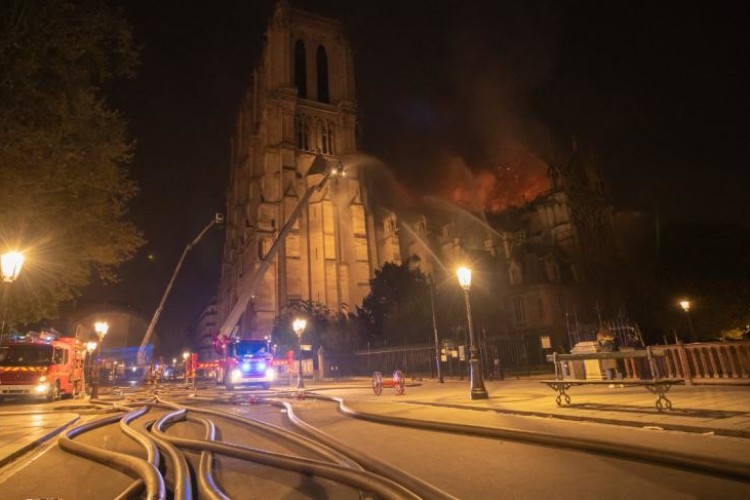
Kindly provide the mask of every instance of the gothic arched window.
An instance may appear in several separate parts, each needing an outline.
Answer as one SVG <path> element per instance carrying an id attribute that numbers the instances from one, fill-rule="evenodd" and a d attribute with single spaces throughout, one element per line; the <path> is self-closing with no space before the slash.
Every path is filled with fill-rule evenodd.
<path id="1" fill-rule="evenodd" d="M 306 66 L 305 47 L 302 40 L 297 40 L 295 44 L 294 67 L 294 79 L 297 89 L 299 98 L 307 98 L 306 73 Z"/>
<path id="2" fill-rule="evenodd" d="M 329 89 L 328 67 L 327 56 L 325 48 L 322 45 L 318 47 L 316 59 L 317 67 L 317 81 L 318 101 L 326 103 L 330 102 Z"/>
<path id="3" fill-rule="evenodd" d="M 329 131 L 328 122 L 324 120 L 321 123 L 321 152 L 324 154 L 331 154 L 329 147 Z"/>
<path id="4" fill-rule="evenodd" d="M 329 121 L 326 121 L 326 125 L 328 133 L 327 132 L 327 137 L 328 145 L 327 143 L 328 154 L 335 154 L 335 141 L 334 132 L 335 128 L 333 122 Z"/>

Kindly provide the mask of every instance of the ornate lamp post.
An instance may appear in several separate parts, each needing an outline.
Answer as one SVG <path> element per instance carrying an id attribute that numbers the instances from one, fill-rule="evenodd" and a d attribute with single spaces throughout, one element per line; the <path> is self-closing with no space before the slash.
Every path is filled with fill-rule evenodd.
<path id="1" fill-rule="evenodd" d="M 298 370 L 298 374 L 297 389 L 304 389 L 303 374 L 302 366 L 301 343 L 301 339 L 306 326 L 307 320 L 300 318 L 296 318 L 293 322 L 292 326 L 294 331 L 298 338 L 299 352 Z"/>
<path id="2" fill-rule="evenodd" d="M 430 295 L 433 328 L 434 334 L 435 352 L 436 372 L 439 383 L 444 383 L 442 372 L 439 341 L 434 300 L 434 286 L 432 277 L 430 275 L 429 279 Z"/>
<path id="3" fill-rule="evenodd" d="M 92 360 L 91 358 L 93 353 L 96 349 L 98 345 L 98 341 L 89 341 L 85 344 L 86 348 L 85 368 L 84 372 L 85 376 L 84 383 L 84 394 L 86 391 L 85 383 L 90 383 L 93 381 L 92 366 Z"/>
<path id="4" fill-rule="evenodd" d="M 691 317 L 690 315 L 691 303 L 689 300 L 681 300 L 679 303 L 680 306 L 686 314 L 688 322 L 691 342 L 694 342 L 696 339 L 696 337 Z"/>
<path id="5" fill-rule="evenodd" d="M 22 253 L 15 251 L 4 253 L 0 258 L 0 265 L 4 287 L 2 298 L 2 323 L 0 326 L 0 341 L 3 337 L 6 320 L 7 303 L 10 287 L 19 275 L 25 259 Z"/>
<path id="6" fill-rule="evenodd" d="M 98 397 L 99 376 L 100 376 L 98 364 L 101 362 L 101 355 L 104 338 L 108 332 L 109 328 L 109 324 L 105 321 L 99 321 L 93 326 L 99 340 L 98 345 L 98 350 L 96 363 L 94 369 L 94 374 L 92 378 L 92 387 L 91 398 L 94 399 Z"/>
<path id="7" fill-rule="evenodd" d="M 488 394 L 484 386 L 481 369 L 474 337 L 472 315 L 470 301 L 471 270 L 465 267 L 461 267 L 457 271 L 458 280 L 460 285 L 464 290 L 465 302 L 466 306 L 469 335 L 470 367 L 470 399 L 488 399 Z"/>
<path id="8" fill-rule="evenodd" d="M 188 374 L 187 361 L 190 356 L 190 354 L 188 351 L 184 351 L 182 355 L 184 361 L 183 366 L 184 366 L 185 378 L 185 384 L 188 385 Z"/>

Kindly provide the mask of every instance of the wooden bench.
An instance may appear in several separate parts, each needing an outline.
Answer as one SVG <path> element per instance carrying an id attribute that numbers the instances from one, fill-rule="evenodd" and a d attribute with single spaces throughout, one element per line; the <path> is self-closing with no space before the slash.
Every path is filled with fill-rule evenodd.
<path id="1" fill-rule="evenodd" d="M 547 360 L 555 363 L 555 379 L 539 381 L 557 392 L 556 400 L 557 406 L 562 406 L 563 402 L 567 405 L 571 404 L 571 399 L 567 390 L 574 386 L 589 385 L 603 385 L 634 386 L 643 387 L 656 396 L 655 406 L 658 411 L 671 410 L 673 405 L 666 395 L 673 385 L 683 384 L 685 380 L 677 378 L 661 378 L 655 360 L 655 356 L 663 356 L 664 352 L 655 353 L 648 347 L 644 350 L 563 354 L 554 353 L 547 356 Z M 584 361 L 586 360 L 621 360 L 632 369 L 627 370 L 629 376 L 621 379 L 586 379 L 564 378 L 564 372 L 563 363 L 570 361 Z M 635 363 L 635 359 L 647 359 L 651 378 L 647 379 L 639 379 Z"/>

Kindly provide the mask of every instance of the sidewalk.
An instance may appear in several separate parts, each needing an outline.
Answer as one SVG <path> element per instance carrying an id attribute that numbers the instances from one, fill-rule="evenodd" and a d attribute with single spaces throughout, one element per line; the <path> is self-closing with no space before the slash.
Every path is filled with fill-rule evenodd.
<path id="1" fill-rule="evenodd" d="M 405 394 L 397 397 L 390 388 L 384 388 L 381 396 L 376 396 L 369 387 L 370 379 L 359 379 L 346 382 L 308 384 L 308 389 L 334 393 L 344 398 L 348 406 L 368 411 L 389 411 L 379 403 L 400 403 L 414 406 L 451 408 L 466 410 L 483 410 L 491 413 L 522 415 L 640 427 L 649 427 L 673 430 L 750 438 L 750 386 L 674 386 L 667 394 L 673 405 L 672 411 L 658 412 L 654 404 L 656 397 L 642 387 L 594 386 L 578 386 L 570 388 L 571 405 L 558 407 L 555 401 L 556 392 L 534 379 L 491 381 L 484 382 L 490 398 L 486 400 L 470 400 L 469 395 L 469 381 L 447 380 L 443 385 L 434 380 L 408 381 Z"/>

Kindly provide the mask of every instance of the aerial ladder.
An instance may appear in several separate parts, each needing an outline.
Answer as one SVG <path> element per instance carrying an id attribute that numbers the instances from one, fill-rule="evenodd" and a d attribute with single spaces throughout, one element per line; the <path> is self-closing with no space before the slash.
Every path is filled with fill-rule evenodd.
<path id="1" fill-rule="evenodd" d="M 313 194 L 323 189 L 331 177 L 344 175 L 343 164 L 339 162 L 332 166 L 328 161 L 317 155 L 305 177 L 317 174 L 323 174 L 322 178 L 315 184 L 309 186 L 284 225 L 266 255 L 259 261 L 242 293 L 219 329 L 219 337 L 230 338 L 233 330 L 255 294 L 255 290 L 276 256 L 281 246 Z M 217 213 L 214 218 L 186 247 L 174 271 L 165 291 L 148 327 L 138 352 L 138 365 L 147 364 L 147 347 L 166 301 L 187 254 L 203 237 L 213 225 L 223 223 L 223 214 Z"/>
<path id="2" fill-rule="evenodd" d="M 323 189 L 331 177 L 344 176 L 343 164 L 339 162 L 333 166 L 329 166 L 327 161 L 318 156 L 314 161 L 306 176 L 323 173 L 323 176 L 319 182 L 308 187 L 279 233 L 268 252 L 257 264 L 251 276 L 234 306 L 229 313 L 219 329 L 219 338 L 230 338 L 235 327 L 255 294 L 256 288 L 269 268 L 286 238 L 313 194 Z"/>

